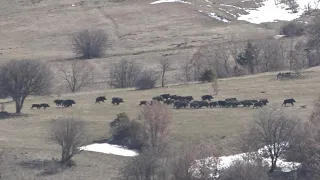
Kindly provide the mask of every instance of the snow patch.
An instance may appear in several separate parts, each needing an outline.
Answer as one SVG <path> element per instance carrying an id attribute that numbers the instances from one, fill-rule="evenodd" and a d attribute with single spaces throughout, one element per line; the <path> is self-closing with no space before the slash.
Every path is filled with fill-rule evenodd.
<path id="1" fill-rule="evenodd" d="M 150 3 L 151 4 L 167 3 L 172 2 L 178 2 L 183 3 L 190 4 L 192 3 L 180 0 L 160 0 Z"/>
<path id="2" fill-rule="evenodd" d="M 238 17 L 237 16 L 224 9 L 220 8 L 217 8 L 220 10 L 234 17 Z"/>
<path id="3" fill-rule="evenodd" d="M 230 7 L 235 8 L 240 10 L 244 9 L 242 8 L 237 6 L 224 4 L 220 4 L 220 6 Z"/>
<path id="4" fill-rule="evenodd" d="M 108 144 L 109 143 L 104 143 L 98 144 L 100 143 L 96 143 L 94 144 L 89 145 L 79 148 L 82 150 L 87 151 L 98 152 L 103 153 L 116 155 L 123 156 L 131 157 L 136 156 L 139 154 L 135 151 L 127 149 L 121 146 Z"/>
<path id="5" fill-rule="evenodd" d="M 263 2 L 262 1 L 262 6 L 254 10 L 247 10 L 245 11 L 249 14 L 243 15 L 242 15 L 237 19 L 239 20 L 243 20 L 247 21 L 251 23 L 259 24 L 265 22 L 273 22 L 277 20 L 281 20 L 290 21 L 294 19 L 298 18 L 302 15 L 304 11 L 304 7 L 309 4 L 315 8 L 315 6 L 313 2 L 312 4 L 312 0 L 297 0 L 299 7 L 297 10 L 299 12 L 295 13 L 292 13 L 292 11 L 287 9 L 287 8 L 284 4 L 280 4 L 276 5 L 274 1 L 275 0 L 267 0 Z"/>
<path id="6" fill-rule="evenodd" d="M 209 13 L 208 15 L 211 17 L 223 22 L 227 23 L 231 22 L 230 21 L 224 18 L 217 15 L 215 14 L 217 13 Z"/>

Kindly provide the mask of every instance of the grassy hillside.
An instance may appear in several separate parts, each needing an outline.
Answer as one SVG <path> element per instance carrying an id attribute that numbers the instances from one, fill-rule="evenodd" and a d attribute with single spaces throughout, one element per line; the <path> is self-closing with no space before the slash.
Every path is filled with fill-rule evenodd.
<path id="1" fill-rule="evenodd" d="M 39 159 L 51 159 L 51 157 L 59 157 L 59 149 L 54 145 L 47 142 L 47 131 L 52 119 L 63 116 L 75 116 L 84 119 L 87 123 L 90 129 L 91 140 L 97 140 L 108 137 L 109 122 L 113 120 L 118 113 L 125 112 L 132 118 L 136 118 L 140 111 L 138 104 L 140 100 L 149 100 L 154 96 L 164 93 L 183 95 L 191 95 L 198 99 L 204 94 L 210 94 L 212 91 L 210 84 L 187 84 L 183 85 L 173 85 L 168 88 L 158 88 L 151 90 L 144 91 L 124 90 L 111 90 L 71 94 L 65 94 L 60 98 L 72 98 L 78 103 L 71 108 L 56 108 L 52 101 L 58 97 L 53 97 L 31 98 L 26 101 L 23 112 L 30 115 L 24 118 L 11 119 L 0 121 L 0 147 L 8 149 L 10 153 L 7 158 L 10 166 L 14 167 L 14 175 L 19 175 L 28 173 L 27 177 L 31 177 L 40 171 L 36 168 L 24 167 L 18 164 L 24 161 Z M 274 79 L 276 73 L 269 73 L 252 76 L 219 80 L 220 93 L 214 98 L 218 100 L 226 98 L 235 97 L 240 100 L 243 99 L 253 99 L 268 98 L 270 102 L 269 106 L 276 108 L 284 108 L 286 112 L 290 112 L 304 119 L 308 117 L 312 109 L 314 99 L 319 95 L 320 85 L 320 79 L 317 75 L 320 70 L 319 68 L 313 68 L 304 72 L 304 78 L 298 80 L 278 81 Z M 172 140 L 176 143 L 193 142 L 198 143 L 202 141 L 213 143 L 219 143 L 223 141 L 221 137 L 226 136 L 227 139 L 241 130 L 241 128 L 251 121 L 257 109 L 238 107 L 240 108 L 186 109 L 173 110 L 172 115 L 173 119 L 172 126 Z M 57 174 L 53 176 L 45 177 L 37 177 L 40 179 L 57 179 L 63 176 L 67 179 L 86 179 L 89 177 L 95 179 L 106 179 L 104 174 L 108 174 L 107 179 L 113 179 L 117 176 L 117 170 L 125 163 L 127 158 L 91 152 L 86 152 L 74 158 L 78 165 L 71 170 L 66 171 L 65 174 Z M 45 110 L 30 110 L 31 103 L 48 103 L 52 106 Z M 281 104 L 284 99 L 294 97 L 297 102 L 294 107 L 281 107 Z M 125 103 L 118 106 L 113 106 L 109 100 L 115 96 L 124 97 Z M 104 104 L 95 104 L 94 98 L 101 95 L 106 95 L 108 101 Z M 14 103 L 8 103 L 5 110 L 14 111 Z M 226 147 L 224 153 L 229 153 Z M 300 108 L 306 104 L 306 108 Z M 14 158 L 16 155 L 18 159 Z"/>

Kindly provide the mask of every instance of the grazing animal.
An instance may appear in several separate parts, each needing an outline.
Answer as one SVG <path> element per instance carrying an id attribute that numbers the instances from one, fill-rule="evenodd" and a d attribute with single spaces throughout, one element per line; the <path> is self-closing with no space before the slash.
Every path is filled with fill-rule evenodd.
<path id="1" fill-rule="evenodd" d="M 41 106 L 41 107 L 45 109 L 48 107 L 50 107 L 48 104 L 44 103 L 39 105 Z"/>
<path id="2" fill-rule="evenodd" d="M 294 106 L 294 102 L 297 102 L 292 98 L 290 99 L 288 99 L 284 100 L 283 104 L 281 104 L 286 106 L 286 104 L 292 104 L 292 106 Z"/>
<path id="3" fill-rule="evenodd" d="M 39 109 L 42 107 L 40 104 L 32 104 L 31 108 L 30 109 L 36 108 Z"/>
<path id="4" fill-rule="evenodd" d="M 268 99 L 260 99 L 259 102 L 262 102 L 264 105 L 268 105 L 266 104 L 269 103 Z"/>
<path id="5" fill-rule="evenodd" d="M 226 107 L 227 106 L 227 102 L 225 101 L 218 101 L 218 105 L 221 107 Z"/>
<path id="6" fill-rule="evenodd" d="M 199 106 L 199 101 L 192 101 L 190 104 L 190 108 L 198 108 Z"/>
<path id="7" fill-rule="evenodd" d="M 144 105 L 151 104 L 147 101 L 140 101 L 140 102 L 139 106 Z"/>
<path id="8" fill-rule="evenodd" d="M 216 102 L 210 102 L 209 105 L 209 107 L 215 107 L 219 104 Z"/>
<path id="9" fill-rule="evenodd" d="M 64 100 L 60 99 L 58 99 L 53 102 L 58 106 L 62 106 L 62 104 Z"/>
<path id="10" fill-rule="evenodd" d="M 242 104 L 241 103 L 237 101 L 225 101 L 227 102 L 227 106 L 231 107 L 229 106 L 231 106 L 235 108 L 239 106 L 238 105 Z"/>
<path id="11" fill-rule="evenodd" d="M 63 107 L 72 107 L 73 104 L 77 104 L 76 103 L 74 100 L 68 99 L 66 100 L 64 100 L 62 104 Z"/>
<path id="12" fill-rule="evenodd" d="M 251 100 L 244 100 L 240 102 L 244 107 L 250 107 L 251 105 L 255 105 L 254 104 Z"/>
<path id="13" fill-rule="evenodd" d="M 229 101 L 237 101 L 237 99 L 235 98 L 228 98 L 224 100 L 228 102 Z"/>
<path id="14" fill-rule="evenodd" d="M 206 101 L 200 101 L 199 104 L 199 108 L 206 107 L 208 108 L 209 107 L 209 103 Z"/>
<path id="15" fill-rule="evenodd" d="M 170 98 L 171 97 L 170 94 L 162 94 L 160 95 L 164 100 L 165 98 L 165 100 Z"/>
<path id="16" fill-rule="evenodd" d="M 105 96 L 100 96 L 96 98 L 96 102 L 94 103 L 99 103 L 100 105 L 100 102 L 105 102 L 103 101 L 107 100 Z"/>
<path id="17" fill-rule="evenodd" d="M 178 96 L 176 95 L 170 95 L 170 99 L 177 100 L 178 100 Z"/>
<path id="18" fill-rule="evenodd" d="M 166 99 L 164 102 L 164 104 L 170 105 L 174 103 L 175 101 L 172 99 Z"/>
<path id="19" fill-rule="evenodd" d="M 156 96 L 151 99 L 154 100 L 161 102 L 164 101 L 164 98 L 161 96 Z"/>
<path id="20" fill-rule="evenodd" d="M 120 103 L 124 103 L 124 102 L 123 98 L 117 97 L 113 97 L 112 100 L 112 104 L 115 105 L 119 105 Z"/>
<path id="21" fill-rule="evenodd" d="M 191 96 L 186 96 L 182 98 L 186 99 L 184 100 L 191 101 L 195 99 Z"/>
<path id="22" fill-rule="evenodd" d="M 175 102 L 174 103 L 174 107 L 178 109 L 179 108 L 184 107 L 185 108 L 190 104 L 186 101 L 177 101 Z"/>
<path id="23" fill-rule="evenodd" d="M 263 102 L 259 102 L 261 101 L 254 103 L 253 108 L 263 107 L 264 106 Z"/>
<path id="24" fill-rule="evenodd" d="M 214 97 L 210 95 L 204 95 L 200 98 L 203 100 L 207 100 L 212 101 L 210 100 L 215 98 Z"/>

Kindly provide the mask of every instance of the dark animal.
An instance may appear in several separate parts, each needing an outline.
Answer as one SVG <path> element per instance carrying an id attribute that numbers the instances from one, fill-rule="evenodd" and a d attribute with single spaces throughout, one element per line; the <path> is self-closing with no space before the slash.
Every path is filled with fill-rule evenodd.
<path id="1" fill-rule="evenodd" d="M 253 108 L 263 107 L 264 106 L 263 102 L 259 102 L 261 101 L 254 103 Z"/>
<path id="2" fill-rule="evenodd" d="M 31 108 L 30 109 L 36 108 L 39 109 L 42 107 L 40 104 L 32 104 Z"/>
<path id="3" fill-rule="evenodd" d="M 175 101 L 172 99 L 166 99 L 164 102 L 164 104 L 170 105 L 174 103 Z"/>
<path id="4" fill-rule="evenodd" d="M 290 99 L 288 99 L 284 100 L 283 104 L 281 104 L 286 106 L 286 104 L 292 104 L 292 106 L 294 106 L 294 102 L 297 102 L 292 98 Z"/>
<path id="5" fill-rule="evenodd" d="M 230 107 L 231 107 L 231 106 L 235 108 L 242 103 L 238 102 L 239 101 L 225 101 L 227 102 L 227 106 Z"/>
<path id="6" fill-rule="evenodd" d="M 200 98 L 203 100 L 207 100 L 211 101 L 212 98 L 213 100 L 213 96 L 209 95 L 204 95 Z"/>
<path id="7" fill-rule="evenodd" d="M 225 99 L 225 101 L 237 101 L 237 99 L 235 98 L 229 98 Z"/>
<path id="8" fill-rule="evenodd" d="M 210 102 L 209 105 L 209 107 L 215 107 L 219 104 L 216 102 Z"/>
<path id="9" fill-rule="evenodd" d="M 217 102 L 220 107 L 226 107 L 227 106 L 227 102 L 225 101 L 219 101 Z"/>
<path id="10" fill-rule="evenodd" d="M 175 100 L 179 100 L 177 95 L 171 95 L 170 98 L 171 99 Z"/>
<path id="11" fill-rule="evenodd" d="M 156 96 L 151 99 L 154 100 L 161 102 L 164 101 L 164 98 L 161 96 Z"/>
<path id="12" fill-rule="evenodd" d="M 117 97 L 113 97 L 112 100 L 112 104 L 115 105 L 119 105 L 120 103 L 124 103 L 124 102 L 123 98 Z"/>
<path id="13" fill-rule="evenodd" d="M 178 109 L 179 108 L 183 108 L 181 107 L 185 108 L 189 105 L 187 101 L 177 101 L 174 103 L 174 107 Z"/>
<path id="14" fill-rule="evenodd" d="M 144 105 L 150 104 L 150 102 L 148 101 L 140 101 L 140 102 L 139 106 Z"/>
<path id="15" fill-rule="evenodd" d="M 103 101 L 107 100 L 105 96 L 101 96 L 96 98 L 96 102 L 94 103 L 99 103 L 100 105 L 100 102 L 105 102 Z"/>
<path id="16" fill-rule="evenodd" d="M 190 103 L 190 108 L 199 108 L 199 101 L 194 101 Z"/>
<path id="17" fill-rule="evenodd" d="M 266 104 L 270 102 L 266 99 L 260 99 L 259 102 L 262 102 L 264 105 L 268 105 Z"/>
<path id="18" fill-rule="evenodd" d="M 58 106 L 61 106 L 64 100 L 60 99 L 61 100 L 58 99 L 53 102 Z"/>
<path id="19" fill-rule="evenodd" d="M 44 103 L 39 105 L 41 106 L 41 107 L 45 109 L 48 107 L 50 107 L 48 104 Z"/>
<path id="20" fill-rule="evenodd" d="M 184 100 L 191 101 L 195 99 L 191 96 L 186 96 L 182 98 L 186 99 Z"/>
<path id="21" fill-rule="evenodd" d="M 164 99 L 169 99 L 171 97 L 170 94 L 161 94 L 160 96 Z"/>
<path id="22" fill-rule="evenodd" d="M 208 108 L 209 107 L 209 103 L 206 101 L 200 101 L 199 104 L 199 108 L 206 107 Z"/>
<path id="23" fill-rule="evenodd" d="M 74 100 L 68 99 L 66 100 L 64 100 L 62 104 L 63 107 L 72 107 L 73 104 L 77 104 L 76 103 Z"/>
<path id="24" fill-rule="evenodd" d="M 253 104 L 255 103 L 250 100 L 244 100 L 240 102 L 244 107 L 250 107 L 251 105 L 255 105 Z"/>

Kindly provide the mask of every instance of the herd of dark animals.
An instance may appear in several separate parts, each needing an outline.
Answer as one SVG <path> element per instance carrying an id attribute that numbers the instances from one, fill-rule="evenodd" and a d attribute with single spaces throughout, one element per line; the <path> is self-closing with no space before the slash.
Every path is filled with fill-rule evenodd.
<path id="1" fill-rule="evenodd" d="M 235 98 L 230 98 L 223 100 L 216 101 L 212 101 L 210 100 L 214 99 L 212 95 L 205 95 L 201 96 L 201 100 L 196 100 L 191 96 L 181 96 L 166 94 L 161 94 L 163 95 L 153 97 L 151 101 L 140 101 L 140 102 L 139 106 L 148 104 L 151 105 L 156 101 L 161 102 L 168 105 L 172 105 L 173 103 L 173 107 L 177 109 L 182 108 L 190 107 L 191 108 L 197 109 L 205 107 L 209 108 L 210 106 L 211 108 L 218 107 L 227 107 L 227 108 L 231 107 L 235 108 L 239 106 L 248 107 L 252 106 L 253 108 L 257 108 L 265 106 L 269 103 L 268 99 L 252 100 L 245 100 L 239 101 Z M 293 98 L 284 100 L 282 105 L 286 106 L 288 104 L 292 104 L 290 105 L 294 106 L 294 102 L 297 102 Z"/>
<path id="2" fill-rule="evenodd" d="M 201 96 L 201 100 L 196 100 L 191 96 L 182 96 L 166 94 L 161 94 L 163 95 L 153 97 L 151 101 L 140 101 L 139 106 L 148 104 L 151 105 L 155 102 L 161 102 L 167 105 L 173 105 L 173 107 L 177 109 L 191 107 L 189 108 L 197 109 L 205 107 L 210 108 L 220 107 L 224 107 L 228 108 L 231 107 L 235 108 L 239 106 L 257 108 L 265 106 L 269 103 L 268 99 L 264 99 L 256 100 L 253 99 L 249 100 L 245 100 L 239 101 L 235 98 L 228 98 L 224 100 L 214 101 L 211 100 L 215 98 L 211 95 L 205 95 Z M 64 100 L 58 99 L 53 102 L 59 107 L 72 107 L 72 105 L 77 103 L 71 99 Z M 123 98 L 117 97 L 113 97 L 111 103 L 116 106 L 124 102 Z M 31 109 L 36 108 L 38 109 L 50 107 L 49 104 L 44 103 L 42 104 L 32 104 Z M 286 106 L 288 104 L 294 105 L 295 100 L 293 98 L 287 99 L 283 101 L 282 105 Z M 104 103 L 108 99 L 104 96 L 100 96 L 96 98 L 95 104 L 102 102 Z"/>

